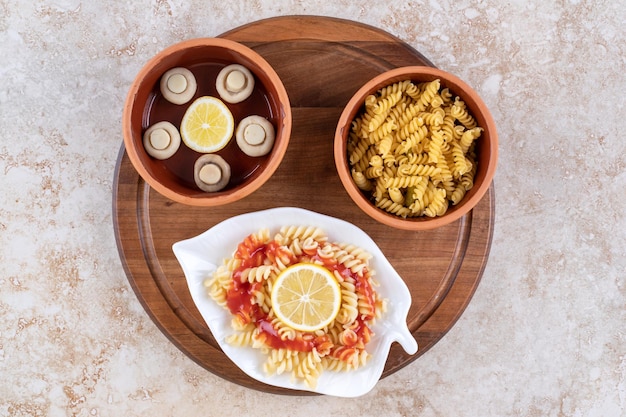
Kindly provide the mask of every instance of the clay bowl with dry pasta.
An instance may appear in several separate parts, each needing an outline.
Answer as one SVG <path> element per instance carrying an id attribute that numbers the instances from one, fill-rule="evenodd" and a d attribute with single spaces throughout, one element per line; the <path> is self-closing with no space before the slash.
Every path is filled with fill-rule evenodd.
<path id="1" fill-rule="evenodd" d="M 125 149 L 132 164 L 139 174 L 155 191 L 176 202 L 194 206 L 216 206 L 231 203 L 248 196 L 259 188 L 272 176 L 284 157 L 291 135 L 292 115 L 288 95 L 280 78 L 267 61 L 257 53 L 243 44 L 220 38 L 198 38 L 178 43 L 159 52 L 143 66 L 130 86 L 123 111 L 122 125 Z M 217 108 L 222 118 L 216 125 L 203 124 L 221 135 L 219 146 L 201 147 L 186 138 L 192 137 L 190 124 L 185 124 L 185 115 L 200 100 L 206 106 Z M 248 129 L 254 117 L 264 122 L 249 129 L 250 147 L 258 150 L 261 143 L 265 148 L 264 152 L 249 152 L 240 146 L 238 127 L 245 124 Z"/>
<path id="2" fill-rule="evenodd" d="M 495 175 L 498 153 L 498 139 L 495 123 L 487 107 L 475 90 L 457 76 L 436 68 L 421 66 L 411 66 L 393 69 L 374 77 L 359 89 L 348 102 L 339 119 L 334 140 L 335 165 L 344 188 L 356 205 L 370 217 L 383 224 L 399 229 L 416 231 L 438 228 L 456 221 L 473 209 L 485 195 Z"/>

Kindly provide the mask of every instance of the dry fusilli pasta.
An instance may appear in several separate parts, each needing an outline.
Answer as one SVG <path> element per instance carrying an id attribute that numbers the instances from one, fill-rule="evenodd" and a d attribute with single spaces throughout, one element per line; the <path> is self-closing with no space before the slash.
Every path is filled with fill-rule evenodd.
<path id="1" fill-rule="evenodd" d="M 462 100 L 441 84 L 439 78 L 429 82 L 415 83 L 410 80 L 403 80 L 382 88 L 365 99 L 364 110 L 352 123 L 347 146 L 352 177 L 359 189 L 370 195 L 373 203 L 379 208 L 402 217 L 431 216 L 442 216 L 450 204 L 457 205 L 472 187 L 476 168 L 475 147 L 482 131 Z"/>

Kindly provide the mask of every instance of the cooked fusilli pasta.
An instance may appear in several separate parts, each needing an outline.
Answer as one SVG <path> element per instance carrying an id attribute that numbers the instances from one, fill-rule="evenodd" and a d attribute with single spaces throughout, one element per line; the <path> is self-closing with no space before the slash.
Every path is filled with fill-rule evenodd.
<path id="1" fill-rule="evenodd" d="M 263 369 L 268 375 L 288 373 L 313 389 L 323 371 L 349 371 L 366 365 L 370 355 L 365 349 L 372 336 L 371 326 L 382 314 L 386 305 L 375 290 L 374 272 L 370 267 L 371 254 L 354 244 L 330 242 L 323 229 L 311 226 L 285 226 L 272 236 L 266 228 L 248 236 L 240 243 L 231 257 L 225 260 L 204 283 L 208 296 L 233 315 L 232 323 L 233 333 L 226 338 L 227 343 L 237 346 L 259 349 L 267 354 Z M 271 303 L 271 290 L 279 272 L 287 266 L 303 262 L 321 265 L 331 271 L 339 284 L 341 293 L 341 302 L 338 314 L 327 327 L 313 332 L 298 331 L 286 325 L 275 316 Z"/>

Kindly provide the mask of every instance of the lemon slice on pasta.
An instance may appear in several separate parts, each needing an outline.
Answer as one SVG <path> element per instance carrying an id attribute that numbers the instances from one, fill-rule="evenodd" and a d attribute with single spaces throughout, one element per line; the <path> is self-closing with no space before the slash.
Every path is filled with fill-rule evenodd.
<path id="1" fill-rule="evenodd" d="M 271 303 L 276 317 L 286 325 L 296 330 L 310 332 L 321 329 L 329 325 L 338 314 L 341 304 L 341 288 L 331 271 L 322 266 L 309 263 L 298 263 L 287 268 L 278 275 L 271 292 Z"/>

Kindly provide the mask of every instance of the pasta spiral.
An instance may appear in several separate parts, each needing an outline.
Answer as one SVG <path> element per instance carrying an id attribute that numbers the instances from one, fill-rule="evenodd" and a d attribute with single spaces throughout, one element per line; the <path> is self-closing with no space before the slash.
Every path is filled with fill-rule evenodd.
<path id="1" fill-rule="evenodd" d="M 385 184 L 386 188 L 406 188 L 411 186 L 415 186 L 417 184 L 422 180 L 422 176 L 413 175 L 408 176 L 394 177 L 388 178 Z"/>

